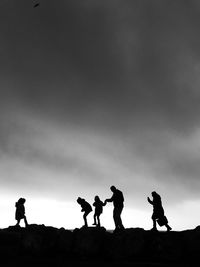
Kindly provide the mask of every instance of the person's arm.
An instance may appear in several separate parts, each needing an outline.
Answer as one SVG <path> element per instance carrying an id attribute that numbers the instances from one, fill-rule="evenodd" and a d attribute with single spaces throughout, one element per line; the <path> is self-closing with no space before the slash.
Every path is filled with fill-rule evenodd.
<path id="1" fill-rule="evenodd" d="M 83 204 L 81 204 L 81 212 L 84 212 L 85 210 Z"/>
<path id="2" fill-rule="evenodd" d="M 147 198 L 148 202 L 152 205 L 153 205 L 153 201 L 148 197 Z"/>
<path id="3" fill-rule="evenodd" d="M 104 201 L 100 201 L 100 205 L 103 206 L 105 206 L 106 205 L 106 201 L 102 202 Z"/>
<path id="4" fill-rule="evenodd" d="M 106 199 L 104 203 L 111 202 L 113 202 L 113 195 L 110 199 Z"/>

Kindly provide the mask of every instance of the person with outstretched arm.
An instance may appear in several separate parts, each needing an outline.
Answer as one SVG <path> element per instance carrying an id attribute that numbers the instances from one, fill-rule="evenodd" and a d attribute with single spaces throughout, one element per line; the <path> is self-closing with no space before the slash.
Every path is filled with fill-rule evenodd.
<path id="1" fill-rule="evenodd" d="M 98 227 L 102 226 L 100 224 L 100 215 L 102 214 L 103 210 L 103 206 L 105 206 L 105 202 L 104 204 L 100 199 L 99 196 L 95 196 L 93 205 L 95 208 L 94 217 L 94 221 L 93 225 L 95 225 Z"/>
<path id="2" fill-rule="evenodd" d="M 104 203 L 105 205 L 108 202 L 113 202 L 114 209 L 113 210 L 113 216 L 115 227 L 115 232 L 119 230 L 125 229 L 122 223 L 121 214 L 124 207 L 124 197 L 122 192 L 114 186 L 112 185 L 110 188 L 113 194 L 111 198 L 110 199 L 106 199 Z"/>
<path id="3" fill-rule="evenodd" d="M 166 230 L 169 231 L 173 229 L 168 225 L 168 221 L 165 215 L 164 214 L 164 210 L 162 206 L 162 203 L 160 195 L 156 192 L 154 190 L 151 194 L 153 199 L 152 200 L 148 197 L 147 196 L 147 200 L 153 207 L 153 213 L 151 219 L 152 217 L 153 223 L 153 228 L 150 230 L 154 230 L 157 231 L 157 227 L 156 223 L 157 223 L 161 226 L 165 225 L 164 226 L 168 229 Z"/>

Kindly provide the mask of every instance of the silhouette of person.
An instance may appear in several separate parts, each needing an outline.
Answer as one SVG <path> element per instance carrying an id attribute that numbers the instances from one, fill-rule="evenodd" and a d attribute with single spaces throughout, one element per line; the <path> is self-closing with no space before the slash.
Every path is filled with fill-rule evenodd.
<path id="1" fill-rule="evenodd" d="M 95 208 L 94 217 L 94 221 L 93 225 L 97 225 L 96 226 L 100 227 L 100 215 L 102 214 L 103 210 L 103 206 L 105 206 L 105 202 L 104 204 L 100 199 L 99 196 L 95 196 L 94 200 L 96 201 L 93 204 L 93 205 Z"/>
<path id="2" fill-rule="evenodd" d="M 92 207 L 91 206 L 85 199 L 78 197 L 77 202 L 79 205 L 80 203 L 82 210 L 81 208 L 81 212 L 84 212 L 83 216 L 84 222 L 84 226 L 87 227 L 88 227 L 87 219 L 87 215 L 92 211 Z"/>
<path id="3" fill-rule="evenodd" d="M 25 219 L 24 220 L 25 225 L 27 228 L 28 224 L 25 214 L 25 207 L 24 205 L 26 201 L 24 198 L 20 198 L 15 204 L 16 209 L 15 218 L 17 221 L 16 226 L 19 226 L 21 219 Z"/>
<path id="4" fill-rule="evenodd" d="M 166 216 L 164 214 L 164 210 L 162 206 L 162 203 L 160 195 L 154 191 L 150 194 L 152 194 L 152 201 L 148 196 L 147 198 L 148 202 L 152 205 L 153 205 L 153 213 L 151 219 L 152 217 L 153 222 L 153 226 L 152 230 L 157 230 L 156 222 L 158 222 L 158 220 L 162 220 L 163 221 L 162 225 L 164 225 L 167 229 L 167 231 L 170 231 L 172 229 L 168 224 L 168 222 Z"/>
<path id="5" fill-rule="evenodd" d="M 122 211 L 124 207 L 124 200 L 123 193 L 114 186 L 111 186 L 110 189 L 113 193 L 112 197 L 110 199 L 106 199 L 104 203 L 105 205 L 108 202 L 113 202 L 114 209 L 113 210 L 113 217 L 115 225 L 115 232 L 119 230 L 124 229 L 124 227 L 122 223 L 121 216 Z"/>

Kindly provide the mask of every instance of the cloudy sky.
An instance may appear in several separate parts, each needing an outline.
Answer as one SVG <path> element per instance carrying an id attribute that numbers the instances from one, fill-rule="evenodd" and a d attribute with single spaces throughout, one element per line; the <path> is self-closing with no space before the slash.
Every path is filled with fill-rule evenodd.
<path id="1" fill-rule="evenodd" d="M 125 226 L 150 228 L 152 208 L 146 199 L 154 189 L 161 195 L 166 214 L 173 229 L 178 230 L 196 227 L 200 222 L 200 180 L 200 14 L 200 5 L 198 0 L 42 0 L 1 0 L 0 5 L 0 182 L 0 210 L 1 216 L 0 227 L 14 224 L 15 201 L 21 196 L 27 199 L 26 206 L 27 216 L 30 223 L 43 223 L 57 227 L 74 228 L 82 225 L 82 216 L 76 200 L 79 195 L 92 203 L 95 195 L 99 195 L 102 200 L 111 196 L 110 186 L 114 185 L 123 191 L 125 198 L 125 206 L 123 217 Z M 107 205 L 101 220 L 106 227 L 113 228 L 112 213 L 112 204 Z M 88 221 L 92 224 L 92 214 Z M 41 4 L 34 8 L 35 3 Z"/>

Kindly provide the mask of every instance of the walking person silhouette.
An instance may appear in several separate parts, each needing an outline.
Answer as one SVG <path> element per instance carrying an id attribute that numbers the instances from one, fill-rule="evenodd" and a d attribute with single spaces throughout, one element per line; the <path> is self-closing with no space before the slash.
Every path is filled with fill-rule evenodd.
<path id="1" fill-rule="evenodd" d="M 113 210 L 113 217 L 115 225 L 115 229 L 114 232 L 118 232 L 116 231 L 124 229 L 124 227 L 122 223 L 121 214 L 124 207 L 124 197 L 122 192 L 114 186 L 111 186 L 110 189 L 113 193 L 112 197 L 110 199 L 106 199 L 104 203 L 105 205 L 108 202 L 113 202 L 114 209 Z"/>
<path id="2" fill-rule="evenodd" d="M 153 223 L 153 228 L 150 230 L 154 230 L 157 231 L 156 221 L 160 226 L 164 226 L 168 229 L 166 230 L 169 231 L 173 229 L 168 225 L 168 221 L 165 215 L 164 214 L 164 210 L 162 206 L 162 203 L 160 195 L 154 191 L 150 194 L 152 194 L 152 201 L 148 196 L 147 198 L 148 202 L 152 205 L 153 205 L 153 213 L 151 219 L 152 217 Z"/>
<path id="3" fill-rule="evenodd" d="M 84 222 L 84 227 L 88 227 L 87 218 L 88 214 L 92 211 L 92 207 L 91 206 L 85 199 L 78 197 L 77 202 L 79 205 L 80 203 L 82 210 L 81 208 L 81 212 L 84 212 L 83 216 Z"/>
<path id="4" fill-rule="evenodd" d="M 16 227 L 17 226 L 19 226 L 21 219 L 25 219 L 24 220 L 25 225 L 27 228 L 28 224 L 25 214 L 25 207 L 24 205 L 26 201 L 24 198 L 20 198 L 15 204 L 16 210 L 15 214 L 15 218 L 17 221 Z"/>
<path id="5" fill-rule="evenodd" d="M 93 225 L 95 225 L 99 227 L 101 226 L 100 223 L 100 215 L 102 214 L 103 210 L 103 206 L 107 205 L 101 201 L 99 197 L 100 196 L 95 196 L 94 200 L 96 201 L 93 204 L 93 205 L 95 208 L 94 217 L 94 221 Z"/>

